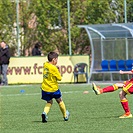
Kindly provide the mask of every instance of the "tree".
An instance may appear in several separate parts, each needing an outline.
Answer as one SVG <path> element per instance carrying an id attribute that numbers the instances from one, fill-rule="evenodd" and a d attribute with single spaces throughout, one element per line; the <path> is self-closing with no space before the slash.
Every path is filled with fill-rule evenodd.
<path id="1" fill-rule="evenodd" d="M 0 17 L 1 15 L 0 20 L 0 40 L 4 40 L 5 41 L 9 44 L 11 48 L 15 49 L 16 48 L 15 43 L 15 36 L 13 32 L 14 31 L 15 31 L 14 21 L 15 21 L 16 16 L 15 11 L 16 13 L 15 8 L 15 4 L 9 0 L 1 0 L 0 3 Z"/>
<path id="2" fill-rule="evenodd" d="M 16 13 L 16 0 L 1 0 L 0 3 L 0 16 L 1 14 L 0 21 L 0 38 L 1 40 L 5 40 L 10 45 L 12 53 L 13 56 L 15 52 L 17 55 L 17 48 L 18 50 L 16 34 L 17 30 L 16 18 L 17 18 Z M 25 1 L 23 0 L 19 0 L 19 23 L 20 31 L 19 36 L 20 34 L 20 40 L 21 44 L 20 49 L 21 55 L 25 55 L 25 50 L 32 46 L 33 44 L 36 40 L 35 28 L 34 26 L 30 27 L 29 21 L 30 23 L 32 21 L 34 17 L 33 17 L 34 12 L 32 8 L 29 3 L 29 0 Z"/>
<path id="3" fill-rule="evenodd" d="M 127 21 L 129 22 L 133 22 L 133 1 L 128 0 L 127 3 Z"/>
<path id="4" fill-rule="evenodd" d="M 80 30 L 77 26 L 77 25 L 86 24 L 100 24 L 116 22 L 122 22 L 123 20 L 123 14 L 121 1 L 117 2 L 113 4 L 112 0 L 108 1 L 104 0 L 103 1 L 95 0 L 70 0 L 71 14 L 71 23 L 72 53 L 75 54 L 83 54 L 86 48 L 89 44 L 88 40 L 87 35 L 83 36 L 84 32 L 84 30 Z M 67 27 L 68 29 L 67 16 L 67 0 L 61 0 L 63 1 L 55 0 L 48 1 L 44 0 L 38 0 L 36 6 L 36 13 L 38 20 L 38 31 L 39 35 L 38 36 L 43 43 L 44 43 L 45 49 L 47 51 L 58 49 L 58 51 L 62 54 L 68 54 L 68 32 Z M 59 29 L 55 29 L 58 25 Z"/>
<path id="5" fill-rule="evenodd" d="M 68 40 L 68 23 L 67 4 L 67 0 L 19 0 L 19 17 L 20 27 L 21 55 L 25 55 L 25 51 L 28 51 L 28 55 L 30 55 L 31 49 L 36 42 L 38 41 L 42 43 L 43 50 L 44 54 L 48 53 L 50 51 L 57 51 L 61 54 L 68 54 L 69 49 Z M 89 41 L 88 37 L 86 33 L 83 29 L 79 29 L 77 25 L 99 24 L 112 23 L 120 23 L 124 22 L 124 5 L 123 0 L 101 0 L 103 1 L 95 0 L 70 0 L 70 8 L 71 30 L 72 54 L 90 54 Z M 0 23 L 0 27 L 1 29 L 0 34 L 0 38 L 5 40 L 10 41 L 14 48 L 17 49 L 16 35 L 15 33 L 16 29 L 15 25 L 16 21 L 16 5 L 15 1 L 11 2 L 11 0 L 0 0 L 0 16 L 1 14 Z M 132 21 L 132 14 L 133 2 L 126 0 L 130 6 L 128 6 L 127 11 L 128 17 L 128 21 Z"/>
<path id="6" fill-rule="evenodd" d="M 37 38 L 37 32 L 36 27 L 37 25 L 36 18 L 37 20 L 34 9 L 34 5 L 32 4 L 30 0 L 25 1 L 21 0 L 19 4 L 19 14 L 20 18 L 19 16 L 20 26 L 20 34 L 21 48 L 20 46 L 21 51 L 21 55 L 31 55 L 31 49 L 36 42 L 38 41 Z"/>

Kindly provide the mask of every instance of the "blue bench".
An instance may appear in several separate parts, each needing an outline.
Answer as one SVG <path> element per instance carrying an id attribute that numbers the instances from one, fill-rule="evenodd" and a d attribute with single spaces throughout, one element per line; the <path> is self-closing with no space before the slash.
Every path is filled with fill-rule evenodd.
<path id="1" fill-rule="evenodd" d="M 108 71 L 120 71 L 118 70 L 128 71 L 132 70 L 133 60 L 103 60 L 101 63 L 101 67 L 102 69 L 100 70 L 105 71 L 105 70 Z"/>
<path id="2" fill-rule="evenodd" d="M 93 74 L 100 73 L 109 73 L 110 75 L 111 81 L 113 81 L 113 77 L 112 74 L 115 73 L 119 73 L 120 70 L 127 71 L 128 71 L 132 70 L 133 60 L 129 59 L 131 60 L 103 60 L 101 63 L 101 70 L 96 70 L 92 72 Z M 119 74 L 119 78 L 121 81 L 121 77 Z"/>

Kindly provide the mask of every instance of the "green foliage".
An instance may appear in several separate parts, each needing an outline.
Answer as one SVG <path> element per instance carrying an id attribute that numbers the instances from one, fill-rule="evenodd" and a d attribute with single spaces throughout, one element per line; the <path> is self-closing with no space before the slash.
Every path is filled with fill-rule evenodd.
<path id="1" fill-rule="evenodd" d="M 56 50 L 61 54 L 68 54 L 69 49 L 68 38 L 68 17 L 67 0 L 49 0 L 51 1 L 45 0 L 19 0 L 19 7 L 20 5 L 19 12 L 20 31 L 21 51 L 21 55 L 25 55 L 25 51 L 28 50 L 29 54 L 32 46 L 38 41 L 42 43 L 43 50 L 44 54 L 50 51 Z M 120 23 L 124 22 L 124 4 L 123 0 L 114 1 L 110 0 L 101 0 L 103 1 L 95 0 L 70 0 L 70 14 L 71 32 L 72 50 L 72 54 L 83 54 L 87 53 L 90 54 L 90 50 L 86 51 L 85 49 L 89 46 L 89 41 L 85 31 L 78 28 L 77 25 L 99 24 L 112 23 Z M 17 49 L 16 33 L 16 25 L 15 27 L 16 19 L 16 0 L 2 0 L 0 2 L 0 16 L 1 14 L 0 23 L 0 39 L 3 40 L 3 39 L 11 44 L 14 49 Z M 133 1 L 127 0 L 127 9 L 128 21 L 133 21 L 133 15 L 132 11 L 133 7 Z"/>
<path id="2" fill-rule="evenodd" d="M 21 48 L 22 52 L 21 55 L 25 55 L 25 50 L 30 48 L 37 40 L 37 36 L 36 31 L 37 33 L 36 26 L 36 16 L 34 12 L 34 9 L 32 3 L 29 2 L 31 1 L 24 1 L 26 2 L 20 1 L 19 5 L 20 7 L 19 13 L 20 29 L 20 34 L 21 44 Z"/>
<path id="3" fill-rule="evenodd" d="M 127 18 L 128 22 L 133 22 L 133 1 L 128 0 L 127 3 L 127 12 L 128 10 L 127 14 Z"/>
<path id="4" fill-rule="evenodd" d="M 16 19 L 15 10 L 15 4 L 13 3 L 9 0 L 1 0 L 0 3 L 0 17 L 1 15 L 0 20 L 0 40 L 4 40 L 10 43 L 10 42 L 14 43 L 15 36 L 13 34 L 13 30 L 15 30 L 14 23 L 15 17 Z"/>
<path id="5" fill-rule="evenodd" d="M 80 30 L 77 26 L 77 25 L 86 24 L 99 24 L 115 22 L 122 22 L 123 14 L 121 17 L 121 13 L 123 9 L 121 5 L 122 0 L 116 3 L 115 5 L 110 1 L 102 0 L 104 1 L 94 0 L 87 0 L 89 1 L 83 0 L 71 0 L 70 3 L 71 33 L 72 49 L 72 53 L 75 54 L 83 54 L 87 52 L 86 50 L 86 46 L 89 46 L 89 41 L 87 36 L 85 35 L 83 30 Z M 43 42 L 45 50 L 53 50 L 56 48 L 60 53 L 61 54 L 68 54 L 68 48 L 69 50 L 68 43 L 68 30 L 67 5 L 67 1 L 60 1 L 54 0 L 49 2 L 47 1 L 38 0 L 36 6 L 36 13 L 38 20 L 38 27 L 39 34 L 38 39 L 42 42 Z M 53 29 L 57 27 L 58 25 L 59 29 Z"/>

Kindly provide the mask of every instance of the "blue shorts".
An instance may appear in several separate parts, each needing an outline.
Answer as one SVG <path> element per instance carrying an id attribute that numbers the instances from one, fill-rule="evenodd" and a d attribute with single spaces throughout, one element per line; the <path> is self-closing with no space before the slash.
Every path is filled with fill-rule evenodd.
<path id="1" fill-rule="evenodd" d="M 42 99 L 46 101 L 49 101 L 53 99 L 54 97 L 56 99 L 61 98 L 62 94 L 61 96 L 61 93 L 59 89 L 57 91 L 53 92 L 46 92 L 42 90 Z"/>

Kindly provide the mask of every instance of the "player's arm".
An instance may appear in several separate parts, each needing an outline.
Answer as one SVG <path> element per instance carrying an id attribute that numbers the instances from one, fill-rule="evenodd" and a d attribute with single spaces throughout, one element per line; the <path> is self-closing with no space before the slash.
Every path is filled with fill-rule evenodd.
<path id="1" fill-rule="evenodd" d="M 133 74 L 133 71 L 124 71 L 120 70 L 119 73 L 122 74 Z"/>
<path id="2" fill-rule="evenodd" d="M 55 66 L 53 75 L 57 78 L 57 80 L 61 81 L 62 78 L 60 73 L 57 67 Z"/>

